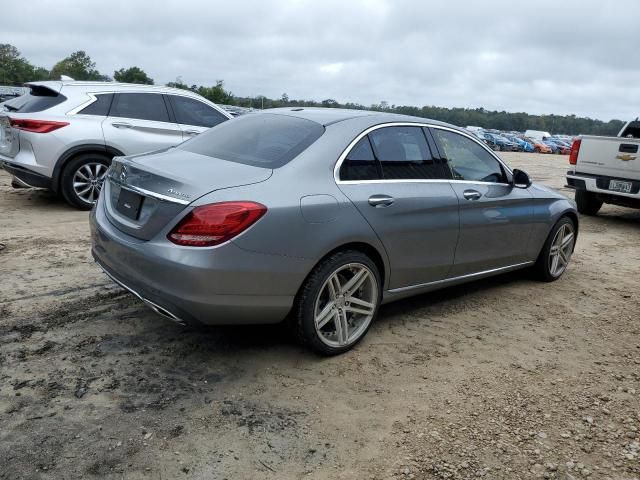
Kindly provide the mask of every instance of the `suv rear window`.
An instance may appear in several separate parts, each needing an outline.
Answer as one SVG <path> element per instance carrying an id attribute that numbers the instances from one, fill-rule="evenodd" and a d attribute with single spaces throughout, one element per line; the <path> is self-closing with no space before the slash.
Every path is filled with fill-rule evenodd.
<path id="1" fill-rule="evenodd" d="M 57 92 L 46 87 L 38 86 L 33 86 L 28 94 L 22 97 L 24 101 L 16 111 L 22 113 L 28 113 L 41 112 L 60 104 L 64 102 L 67 98 Z"/>
<path id="2" fill-rule="evenodd" d="M 288 163 L 316 141 L 324 132 L 324 127 L 316 122 L 300 118 L 283 115 L 269 114 L 248 114 L 222 123 L 190 140 L 180 144 L 177 148 L 195 153 L 238 163 L 271 169 L 278 168 Z"/>

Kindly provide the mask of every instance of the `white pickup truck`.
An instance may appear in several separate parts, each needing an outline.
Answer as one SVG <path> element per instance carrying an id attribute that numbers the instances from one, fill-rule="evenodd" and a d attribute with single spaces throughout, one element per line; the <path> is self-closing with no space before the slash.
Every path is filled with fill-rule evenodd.
<path id="1" fill-rule="evenodd" d="M 567 186 L 575 190 L 575 198 L 579 212 L 586 215 L 596 215 L 604 202 L 605 203 L 640 209 L 640 120 L 636 119 L 627 123 L 616 137 L 605 137 L 584 135 L 574 141 L 571 149 L 570 158 L 571 169 L 567 172 Z"/>

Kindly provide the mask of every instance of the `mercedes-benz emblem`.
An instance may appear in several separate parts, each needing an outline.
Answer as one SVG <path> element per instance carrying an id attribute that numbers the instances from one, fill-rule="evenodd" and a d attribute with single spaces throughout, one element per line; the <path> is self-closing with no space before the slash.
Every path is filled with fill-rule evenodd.
<path id="1" fill-rule="evenodd" d="M 126 166 L 123 165 L 121 168 L 120 177 L 119 177 L 121 182 L 125 182 L 125 181 L 127 177 L 127 170 Z"/>

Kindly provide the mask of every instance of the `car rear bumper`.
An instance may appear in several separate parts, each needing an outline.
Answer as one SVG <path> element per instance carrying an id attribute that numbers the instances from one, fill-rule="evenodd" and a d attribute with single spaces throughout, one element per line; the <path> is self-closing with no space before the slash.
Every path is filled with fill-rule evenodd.
<path id="1" fill-rule="evenodd" d="M 92 255 L 100 267 L 115 281 L 138 297 L 157 312 L 181 323 L 199 323 L 211 325 L 276 323 L 284 319 L 292 307 L 297 290 L 311 267 L 307 260 L 263 254 L 243 250 L 231 242 L 215 248 L 180 247 L 172 244 L 163 238 L 159 240 L 141 241 L 125 234 L 114 227 L 104 215 L 104 207 L 100 202 L 90 214 L 92 245 Z"/>
<path id="2" fill-rule="evenodd" d="M 568 172 L 566 176 L 567 180 L 567 187 L 579 190 L 584 190 L 600 194 L 614 195 L 634 199 L 640 199 L 640 180 L 627 179 L 618 177 L 612 177 L 580 173 Z M 610 180 L 615 180 L 629 182 L 632 184 L 630 193 L 619 192 L 610 190 L 609 187 Z"/>
<path id="3" fill-rule="evenodd" d="M 52 186 L 52 179 L 22 166 L 4 161 L 6 162 L 0 162 L 1 166 L 9 173 L 17 178 L 24 183 L 33 187 L 50 189 Z"/>

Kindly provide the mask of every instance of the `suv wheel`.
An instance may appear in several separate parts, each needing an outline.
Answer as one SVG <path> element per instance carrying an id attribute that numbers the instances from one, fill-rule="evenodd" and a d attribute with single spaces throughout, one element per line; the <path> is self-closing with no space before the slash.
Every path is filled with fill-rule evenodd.
<path id="1" fill-rule="evenodd" d="M 108 156 L 99 154 L 92 153 L 79 155 L 70 161 L 64 168 L 61 180 L 61 191 L 65 200 L 71 205 L 82 210 L 90 210 L 98 198 L 108 168 L 112 160 Z"/>
<path id="2" fill-rule="evenodd" d="M 579 213 L 590 216 L 596 215 L 604 203 L 599 199 L 596 194 L 583 190 L 576 190 L 575 195 L 575 200 L 577 205 L 577 209 Z"/>
<path id="3" fill-rule="evenodd" d="M 294 310 L 296 328 L 299 340 L 317 352 L 326 355 L 336 355 L 347 351 L 352 348 L 364 337 L 377 313 L 381 298 L 381 284 L 379 272 L 375 264 L 367 255 L 355 250 L 348 250 L 331 255 L 319 264 L 306 280 L 299 293 Z"/>

